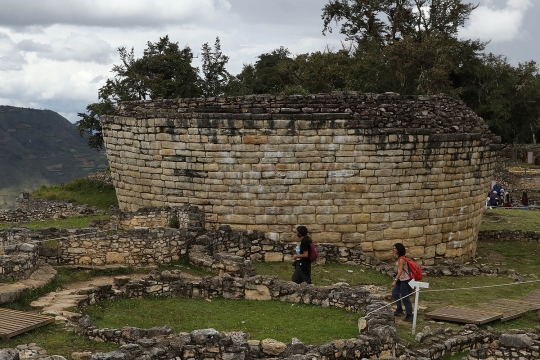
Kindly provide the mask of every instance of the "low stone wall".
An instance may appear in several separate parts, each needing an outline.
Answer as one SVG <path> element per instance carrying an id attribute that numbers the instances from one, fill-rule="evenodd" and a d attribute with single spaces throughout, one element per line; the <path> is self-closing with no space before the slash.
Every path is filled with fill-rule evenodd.
<path id="1" fill-rule="evenodd" d="M 28 244 L 23 244 L 11 245 L 4 248 L 4 255 L 0 255 L 0 283 L 16 280 L 25 279 L 29 277 L 35 269 L 38 259 L 38 247 L 33 244 Z"/>
<path id="2" fill-rule="evenodd" d="M 209 256 L 206 260 L 202 259 L 198 265 L 218 273 L 226 267 L 237 267 L 239 263 L 233 264 L 236 260 L 227 265 L 221 261 L 212 256 L 216 254 L 227 254 L 251 261 L 275 262 L 292 261 L 296 243 L 281 243 L 267 238 L 263 232 L 234 230 L 229 226 L 222 226 L 216 230 L 207 230 L 201 234 L 196 231 L 159 227 L 154 229 L 144 228 L 136 228 L 126 231 L 100 231 L 96 229 L 42 229 L 34 232 L 23 228 L 0 231 L 0 239 L 10 236 L 21 243 L 27 242 L 39 244 L 39 255 L 49 263 L 69 265 L 90 265 L 95 266 L 113 264 L 136 266 L 145 266 L 153 264 L 166 264 L 189 254 L 193 250 Z M 394 273 L 394 264 L 382 262 L 363 252 L 361 245 L 350 247 L 316 243 L 320 257 L 318 262 L 322 263 L 327 261 L 362 265 L 389 275 Z M 502 275 L 516 276 L 515 271 L 472 263 L 464 265 L 448 261 L 438 266 L 422 265 L 425 276 Z M 238 275 L 250 272 L 240 266 Z"/>
<path id="3" fill-rule="evenodd" d="M 58 248 L 53 253 L 52 261 L 66 265 L 90 265 L 97 266 L 111 264 L 117 264 L 135 266 L 145 266 L 153 264 L 165 264 L 178 259 L 182 256 L 187 254 L 187 248 L 182 231 L 170 228 L 159 228 L 155 229 L 141 228 L 135 228 L 124 232 L 109 231 L 111 232 L 97 231 L 87 234 L 82 228 L 80 234 L 70 234 L 60 239 Z M 51 256 L 44 255 L 50 260 Z"/>
<path id="4" fill-rule="evenodd" d="M 528 241 L 532 241 L 536 242 L 540 241 L 540 232 L 531 231 L 513 230 L 492 230 L 488 231 L 479 231 L 479 241 L 502 241 L 509 242 Z"/>
<path id="5" fill-rule="evenodd" d="M 169 328 L 155 328 L 147 330 L 128 327 L 120 329 L 98 329 L 87 316 L 78 323 L 80 332 L 93 340 L 113 342 L 123 345 L 115 353 L 122 353 L 125 359 L 139 359 L 146 355 L 150 359 L 164 358 L 207 359 L 288 358 L 295 355 L 310 356 L 327 359 L 347 359 L 365 357 L 378 357 L 383 358 L 393 356 L 397 341 L 397 335 L 394 326 L 394 317 L 390 308 L 386 308 L 367 318 L 367 327 L 357 338 L 345 340 L 336 340 L 320 346 L 307 345 L 295 340 L 287 344 L 272 339 L 258 340 L 247 340 L 247 333 L 220 333 L 213 329 L 196 330 L 189 334 L 185 333 L 176 334 Z M 183 298 L 212 298 L 221 297 L 230 299 L 273 300 L 342 308 L 349 311 L 365 313 L 385 305 L 384 300 L 373 296 L 366 289 L 359 287 L 353 288 L 343 285 L 320 287 L 283 281 L 271 276 L 256 276 L 244 279 L 227 276 L 197 278 L 174 271 L 164 271 L 151 273 L 147 278 L 131 281 L 125 277 L 117 278 L 113 287 L 107 286 L 95 289 L 89 298 L 93 301 L 122 297 L 133 298 L 152 296 Z M 105 359 L 113 353 L 93 355 L 93 359 Z"/>
<path id="6" fill-rule="evenodd" d="M 155 208 L 142 208 L 134 212 L 123 212 L 118 209 L 110 210 L 110 222 L 115 224 L 111 227 L 125 230 L 137 227 L 147 227 L 151 228 L 171 226 L 174 217 L 177 221 L 177 227 L 181 228 L 185 228 L 195 232 L 200 232 L 204 230 L 206 222 L 204 210 L 195 206 L 185 205 L 187 206 L 171 207 L 166 206 Z"/>
<path id="7" fill-rule="evenodd" d="M 248 277 L 255 276 L 256 272 L 252 265 L 251 261 L 247 260 L 242 257 L 225 253 L 218 253 L 211 256 L 204 253 L 202 248 L 198 250 L 196 246 L 189 251 L 189 262 L 198 267 L 207 269 L 214 273 L 222 275 L 227 274 L 231 276 L 244 278 Z"/>
<path id="8" fill-rule="evenodd" d="M 469 355 L 463 359 L 474 360 L 512 360 L 516 359 L 525 360 L 540 359 L 538 335 L 535 330 L 510 330 L 509 333 L 502 333 L 493 329 L 486 330 L 480 329 L 475 325 L 470 324 L 457 331 L 449 329 L 445 330 L 439 327 L 432 331 L 428 325 L 421 332 L 417 333 L 415 339 L 419 344 L 427 347 L 413 351 L 406 349 L 404 351 L 409 360 L 414 359 L 437 359 L 445 355 L 466 350 L 470 350 Z"/>
<path id="9" fill-rule="evenodd" d="M 97 207 L 91 207 L 87 205 L 78 205 L 65 201 L 54 201 L 46 199 L 36 198 L 30 198 L 28 193 L 21 193 L 21 195 L 16 201 L 16 206 L 14 210 L 0 210 L 0 222 L 19 223 L 34 221 L 53 219 L 58 219 L 82 216 L 95 215 L 101 215 L 105 213 Z"/>
<path id="10" fill-rule="evenodd" d="M 109 171 L 99 171 L 101 172 L 91 173 L 86 176 L 89 180 L 101 182 L 105 185 L 113 185 L 112 180 L 111 172 Z"/>
<path id="11" fill-rule="evenodd" d="M 478 349 L 472 350 L 467 358 L 470 360 L 512 360 L 516 359 L 523 360 L 536 360 L 540 358 L 540 343 L 536 334 L 526 333 L 521 334 L 504 334 L 496 341 L 488 345 L 485 345 Z"/>

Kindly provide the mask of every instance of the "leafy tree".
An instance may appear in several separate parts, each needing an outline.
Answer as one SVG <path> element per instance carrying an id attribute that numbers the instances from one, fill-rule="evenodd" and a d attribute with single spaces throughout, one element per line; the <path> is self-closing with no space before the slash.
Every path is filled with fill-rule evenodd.
<path id="1" fill-rule="evenodd" d="M 535 142 L 540 129 L 540 73 L 537 64 L 532 61 L 520 64 L 516 67 L 512 66 L 505 56 L 488 54 L 483 56 L 483 63 L 475 73 L 475 86 L 467 93 L 468 97 L 465 100 L 479 115 L 484 118 L 492 131 L 502 137 L 503 142 Z"/>
<path id="2" fill-rule="evenodd" d="M 227 71 L 225 67 L 228 62 L 229 58 L 222 53 L 219 37 L 216 37 L 214 49 L 207 43 L 203 44 L 201 58 L 202 56 L 202 68 L 203 78 L 201 84 L 201 88 L 203 95 L 210 97 L 223 95 L 228 85 L 231 76 Z"/>
<path id="3" fill-rule="evenodd" d="M 120 101 L 138 100 L 164 98 L 195 97 L 201 94 L 199 86 L 200 80 L 197 68 L 192 66 L 193 53 L 188 46 L 182 49 L 175 43 L 170 41 L 167 35 L 155 43 L 148 42 L 142 58 L 136 59 L 132 48 L 129 52 L 124 46 L 118 49 L 121 61 L 119 65 L 114 65 L 112 71 L 114 75 L 112 79 L 108 79 L 105 85 L 98 90 L 98 102 L 88 105 L 85 113 L 79 113 L 80 120 L 75 123 L 81 136 L 89 135 L 89 146 L 99 151 L 103 148 L 102 125 L 101 116 L 111 113 L 114 106 Z"/>
<path id="4" fill-rule="evenodd" d="M 294 60 L 294 77 L 296 80 L 296 93 L 325 93 L 338 90 L 349 90 L 349 72 L 352 60 L 348 53 L 345 49 L 337 52 L 332 52 L 328 48 L 323 52 L 318 51 L 310 54 L 302 54 L 297 56 Z M 289 89 L 293 86 L 289 85 Z"/>
<path id="5" fill-rule="evenodd" d="M 330 23 L 335 22 L 336 26 L 340 26 L 340 32 L 346 36 L 346 40 L 352 40 L 357 43 L 374 41 L 383 46 L 395 43 L 407 36 L 419 41 L 425 36 L 437 32 L 442 35 L 455 37 L 459 28 L 464 25 L 470 14 L 477 6 L 470 4 L 463 4 L 461 0 L 330 0 L 328 4 L 324 6 L 322 17 L 324 25 L 323 34 L 334 31 Z"/>
<path id="6" fill-rule="evenodd" d="M 229 94 L 239 95 L 256 94 L 279 94 L 283 93 L 286 87 L 295 86 L 296 82 L 294 76 L 294 61 L 290 54 L 289 50 L 283 47 L 274 50 L 270 53 L 265 53 L 258 56 L 259 60 L 253 65 L 244 65 L 242 72 L 236 78 Z"/>

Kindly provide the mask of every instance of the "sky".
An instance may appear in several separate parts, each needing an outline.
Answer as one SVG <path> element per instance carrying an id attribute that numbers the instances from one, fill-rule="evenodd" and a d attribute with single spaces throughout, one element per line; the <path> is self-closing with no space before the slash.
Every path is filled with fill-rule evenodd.
<path id="1" fill-rule="evenodd" d="M 223 53 L 230 58 L 227 68 L 231 74 L 239 74 L 243 65 L 257 62 L 257 56 L 283 46 L 289 49 L 293 55 L 323 50 L 327 47 L 334 50 L 341 49 L 343 37 L 338 31 L 324 36 L 322 30 L 321 10 L 330 0 L 39 0 L 1 0 L 0 25 L 0 104 L 56 111 L 72 122 L 78 120 L 77 113 L 84 112 L 87 105 L 97 101 L 98 90 L 112 74 L 111 69 L 119 60 L 117 49 L 121 47 L 134 48 L 136 56 L 140 57 L 148 41 L 155 42 L 165 35 L 182 46 L 189 45 L 197 57 L 204 43 L 214 44 L 216 37 L 220 38 Z M 540 33 L 540 0 L 475 0 L 480 5 L 472 14 L 466 26 L 459 33 L 460 37 L 490 41 L 486 51 L 505 55 L 512 64 L 532 60 L 540 63 L 540 47 L 535 36 Z M 194 59 L 194 65 L 199 66 L 198 60 Z"/>

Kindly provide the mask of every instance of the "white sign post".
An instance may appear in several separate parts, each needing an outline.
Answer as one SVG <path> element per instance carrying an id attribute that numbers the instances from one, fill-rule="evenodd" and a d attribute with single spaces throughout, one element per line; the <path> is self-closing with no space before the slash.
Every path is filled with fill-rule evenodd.
<path id="1" fill-rule="evenodd" d="M 429 283 L 425 282 L 418 282 L 413 279 L 409 281 L 409 286 L 411 286 L 415 291 L 415 304 L 413 316 L 413 321 L 412 334 L 415 335 L 417 317 L 419 298 L 419 292 L 420 288 L 429 288 Z"/>

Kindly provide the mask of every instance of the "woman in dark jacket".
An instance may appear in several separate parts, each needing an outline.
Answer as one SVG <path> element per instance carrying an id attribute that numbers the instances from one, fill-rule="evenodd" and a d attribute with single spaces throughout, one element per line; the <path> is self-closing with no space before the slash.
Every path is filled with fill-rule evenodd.
<path id="1" fill-rule="evenodd" d="M 311 261 L 309 256 L 311 239 L 308 235 L 308 231 L 307 227 L 303 226 L 298 226 L 296 230 L 297 232 L 297 237 L 301 239 L 298 253 L 294 255 L 295 263 L 294 261 L 295 270 L 292 277 L 292 281 L 299 284 L 305 282 L 311 285 Z"/>

